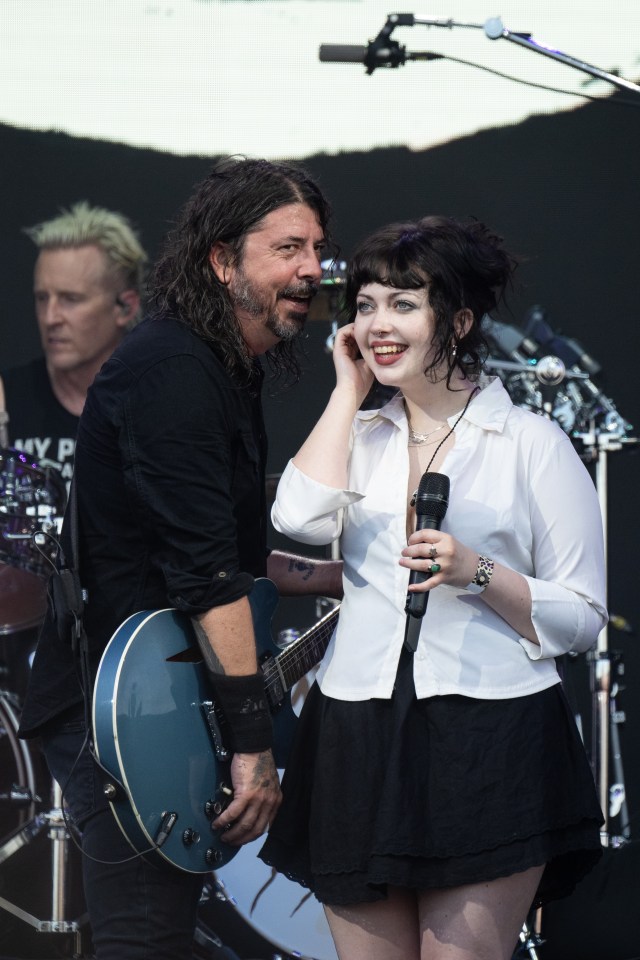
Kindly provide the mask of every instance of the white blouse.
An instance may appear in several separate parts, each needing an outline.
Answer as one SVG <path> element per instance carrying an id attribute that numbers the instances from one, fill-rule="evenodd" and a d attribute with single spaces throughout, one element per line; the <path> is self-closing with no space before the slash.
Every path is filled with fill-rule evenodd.
<path id="1" fill-rule="evenodd" d="M 532 596 L 532 619 L 540 645 L 523 638 L 476 594 L 445 584 L 431 590 L 414 659 L 414 679 L 418 698 L 451 693 L 480 698 L 508 698 L 537 692 L 560 681 L 553 658 L 570 651 L 586 652 L 606 623 L 604 557 L 602 519 L 594 484 L 566 434 L 554 423 L 514 405 L 497 377 L 475 397 L 455 429 L 455 443 L 439 470 L 450 477 L 450 501 L 441 529 L 472 549 L 526 576 Z M 406 539 L 406 511 L 409 469 L 407 422 L 401 397 L 397 396 L 379 410 L 359 411 L 353 425 L 348 490 L 331 488 L 306 476 L 290 462 L 283 473 L 271 515 L 277 530 L 303 543 L 322 545 L 339 537 L 344 566 L 344 595 L 337 627 L 317 676 L 323 694 L 345 700 L 391 697 L 405 630 L 405 608 L 409 571 L 398 564 Z"/>

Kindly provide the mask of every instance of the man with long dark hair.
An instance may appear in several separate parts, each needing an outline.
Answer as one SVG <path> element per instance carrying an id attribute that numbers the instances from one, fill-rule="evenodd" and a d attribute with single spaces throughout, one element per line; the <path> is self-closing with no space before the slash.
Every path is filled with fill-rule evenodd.
<path id="1" fill-rule="evenodd" d="M 292 165 L 230 158 L 217 165 L 189 201 L 156 269 L 152 291 L 155 308 L 104 366 L 89 393 L 79 428 L 75 467 L 81 584 L 89 595 L 83 622 L 88 640 L 90 682 L 110 636 L 127 617 L 143 609 L 174 607 L 192 617 L 216 698 L 228 723 L 233 798 L 212 824 L 232 846 L 244 844 L 264 832 L 280 804 L 279 782 L 271 750 L 272 735 L 248 598 L 256 577 L 269 575 L 284 593 L 340 594 L 340 564 L 330 561 L 312 562 L 267 550 L 265 479 L 266 444 L 260 399 L 262 371 L 258 357 L 266 352 L 278 369 L 296 370 L 290 345 L 303 329 L 310 302 L 321 281 L 321 251 L 326 243 L 329 206 L 309 174 Z M 57 630 L 54 608 L 49 609 L 43 628 L 22 718 L 21 735 L 42 737 L 46 757 L 82 837 L 85 888 L 95 950 L 99 960 L 146 958 L 189 958 L 203 876 L 149 863 L 131 852 L 103 795 L 99 771 L 85 741 L 87 712 L 69 640 Z M 62 533 L 67 561 L 71 555 L 70 516 Z"/>

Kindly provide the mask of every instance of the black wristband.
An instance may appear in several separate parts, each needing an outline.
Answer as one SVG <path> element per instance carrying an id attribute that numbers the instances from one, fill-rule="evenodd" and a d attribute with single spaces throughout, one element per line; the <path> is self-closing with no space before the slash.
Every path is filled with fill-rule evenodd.
<path id="1" fill-rule="evenodd" d="M 232 676 L 224 674 L 209 673 L 217 703 L 227 724 L 227 745 L 231 752 L 254 753 L 271 749 L 273 742 L 272 722 L 265 691 L 264 674 L 260 671 L 256 674 L 245 676 Z"/>

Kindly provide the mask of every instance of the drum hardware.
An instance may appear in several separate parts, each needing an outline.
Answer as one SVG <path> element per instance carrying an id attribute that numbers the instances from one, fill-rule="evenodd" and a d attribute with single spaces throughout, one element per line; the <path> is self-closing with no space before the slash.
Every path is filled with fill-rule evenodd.
<path id="1" fill-rule="evenodd" d="M 0 897 L 0 911 L 13 917 L 33 930 L 38 934 L 60 934 L 70 939 L 74 947 L 74 955 L 80 956 L 82 944 L 81 918 L 69 919 L 68 846 L 70 840 L 64 817 L 60 787 L 52 781 L 52 807 L 48 811 L 37 812 L 42 800 L 36 786 L 36 769 L 31 745 L 17 737 L 20 701 L 18 696 L 8 691 L 0 691 L 0 864 L 6 872 L 11 858 L 45 834 L 51 845 L 51 871 L 47 891 L 50 898 L 50 908 L 45 917 L 35 916 L 12 898 Z M 0 565 L 0 572 L 8 569 Z"/>
<path id="2" fill-rule="evenodd" d="M 602 515 L 605 547 L 605 571 L 607 567 L 607 547 L 608 455 L 638 443 L 638 438 L 628 435 L 633 428 L 621 415 L 614 404 L 590 378 L 600 371 L 600 366 L 577 341 L 555 334 L 548 322 L 544 308 L 537 306 L 530 309 L 525 329 L 499 323 L 486 314 L 482 323 L 490 347 L 502 356 L 487 359 L 486 367 L 497 372 L 515 404 L 555 420 L 570 437 L 584 461 L 595 464 L 595 483 Z M 608 630 L 606 625 L 598 638 L 595 649 L 588 654 L 593 702 L 591 763 L 605 820 L 602 833 L 603 846 L 609 845 L 609 819 L 612 810 L 624 815 L 623 834 L 612 842 L 617 845 L 627 840 L 629 829 L 626 814 L 626 798 L 619 793 L 624 787 L 617 724 L 611 717 L 619 716 L 611 697 L 612 686 L 611 657 L 608 648 Z M 609 782 L 611 745 L 616 759 L 616 803 L 612 806 Z M 544 355 L 547 350 L 554 350 L 554 357 Z"/>
<path id="3" fill-rule="evenodd" d="M 52 788 L 52 807 L 49 811 L 38 814 L 8 837 L 0 846 L 0 863 L 4 863 L 19 850 L 33 841 L 46 830 L 52 844 L 50 917 L 46 919 L 37 917 L 5 898 L 0 896 L 0 908 L 31 927 L 38 933 L 71 936 L 75 951 L 74 955 L 80 957 L 82 949 L 82 932 L 83 918 L 68 919 L 67 884 L 68 852 L 67 847 L 70 840 L 62 806 L 62 794 L 59 786 L 54 780 Z M 30 788 L 17 787 L 9 793 L 15 793 L 20 799 L 20 804 L 31 806 L 40 799 Z"/>
<path id="4" fill-rule="evenodd" d="M 346 262 L 328 259 L 321 261 L 322 275 L 317 295 L 311 301 L 308 316 L 310 322 L 331 320 L 337 332 L 337 316 L 339 312 L 342 289 L 346 281 Z M 329 341 L 327 341 L 328 353 L 333 349 L 328 347 Z"/>
<path id="5" fill-rule="evenodd" d="M 204 923 L 199 922 L 196 928 L 194 939 L 194 946 L 197 951 L 198 956 L 202 956 L 208 960 L 240 960 L 239 955 L 229 947 L 226 947 L 222 940 L 211 930 Z"/>
<path id="6" fill-rule="evenodd" d="M 575 441 L 581 441 L 584 447 L 583 459 L 596 460 L 599 442 L 595 433 L 610 438 L 611 444 L 632 444 L 638 441 L 626 435 L 634 428 L 620 414 L 612 400 L 605 395 L 591 379 L 601 368 L 576 340 L 554 334 L 546 319 L 546 313 L 542 307 L 533 307 L 528 313 L 528 322 L 524 329 L 496 321 L 489 315 L 484 315 L 482 325 L 491 353 L 485 364 L 488 370 L 496 370 L 514 404 L 553 419 Z"/>
<path id="7" fill-rule="evenodd" d="M 512 960 L 523 960 L 523 958 L 529 958 L 529 960 L 539 960 L 538 948 L 544 945 L 544 940 L 538 931 L 539 911 L 532 911 L 533 915 L 527 918 L 519 935 L 519 942 L 513 955 Z"/>
<path id="8" fill-rule="evenodd" d="M 499 324 L 487 315 L 484 319 L 484 327 L 490 347 L 498 356 L 487 359 L 486 368 L 496 371 L 515 404 L 554 420 L 572 440 L 585 463 L 595 463 L 595 484 L 602 514 L 605 548 L 605 571 L 608 567 L 607 542 L 608 454 L 636 445 L 638 438 L 629 435 L 634 428 L 620 414 L 613 402 L 591 379 L 601 368 L 576 341 L 555 335 L 547 322 L 544 308 L 534 307 L 529 313 L 525 329 Z M 631 835 L 618 727 L 626 718 L 615 702 L 621 686 L 614 678 L 623 674 L 622 656 L 608 649 L 608 629 L 605 625 L 598 638 L 595 648 L 587 654 L 592 702 L 591 763 L 604 820 L 601 836 L 602 846 L 618 849 L 627 844 Z M 520 945 L 514 957 L 537 957 L 537 948 L 545 942 L 539 937 L 546 908 L 537 912 L 531 927 L 526 922 L 520 937 Z M 619 819 L 619 834 L 610 835 L 610 820 Z"/>
<path id="9" fill-rule="evenodd" d="M 19 807 L 27 807 L 34 803 L 41 802 L 41 797 L 32 793 L 29 789 L 14 783 L 8 792 L 0 792 L 0 804 L 8 804 Z"/>
<path id="10" fill-rule="evenodd" d="M 609 650 L 607 624 L 598 637 L 595 649 L 588 656 L 593 701 L 592 722 L 592 765 L 604 818 L 602 837 L 603 847 L 611 842 L 617 847 L 630 838 L 628 819 L 626 812 L 626 797 L 619 809 L 624 815 L 623 835 L 612 839 L 609 834 L 610 806 L 609 784 L 611 752 L 612 745 L 617 770 L 616 779 L 622 782 L 622 763 L 617 724 L 612 718 L 616 713 L 611 666 L 613 658 Z M 605 570 L 608 569 L 608 457 L 610 453 L 624 449 L 625 445 L 630 445 L 638 442 L 637 438 L 627 437 L 620 432 L 623 426 L 631 428 L 623 421 L 619 423 L 612 419 L 598 425 L 593 418 L 588 432 L 578 435 L 591 457 L 596 459 L 596 487 L 600 504 L 603 524 L 605 551 Z"/>
<path id="11" fill-rule="evenodd" d="M 13 448 L 1 448 L 0 453 L 0 635 L 18 632 L 38 625 L 42 620 L 46 607 L 46 585 L 56 552 L 56 535 L 66 502 L 65 483 L 54 468 L 41 469 L 26 453 Z"/>

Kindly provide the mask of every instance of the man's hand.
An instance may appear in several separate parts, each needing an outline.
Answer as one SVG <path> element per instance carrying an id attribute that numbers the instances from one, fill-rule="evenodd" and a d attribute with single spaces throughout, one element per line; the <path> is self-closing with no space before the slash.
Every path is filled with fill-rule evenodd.
<path id="1" fill-rule="evenodd" d="M 231 764 L 231 776 L 234 793 L 233 799 L 223 812 L 212 824 L 214 828 L 221 831 L 220 838 L 234 846 L 240 846 L 264 834 L 273 820 L 282 800 L 278 775 L 271 750 L 258 753 L 239 753 L 234 755 Z"/>

